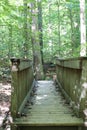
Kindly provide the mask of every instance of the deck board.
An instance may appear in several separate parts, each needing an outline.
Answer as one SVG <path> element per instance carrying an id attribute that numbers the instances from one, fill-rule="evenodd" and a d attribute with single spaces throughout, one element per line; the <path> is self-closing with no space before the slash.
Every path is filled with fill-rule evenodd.
<path id="1" fill-rule="evenodd" d="M 24 113 L 26 113 L 26 116 L 22 116 L 22 117 L 16 119 L 14 123 L 18 125 L 24 124 L 23 125 L 39 126 L 52 125 L 57 126 L 61 125 L 66 126 L 79 126 L 83 125 L 83 121 L 82 119 L 75 116 L 71 108 L 68 104 L 66 104 L 65 100 L 61 95 L 61 93 L 59 89 L 55 87 L 53 81 L 38 81 L 37 87 L 32 95 L 33 95 L 29 100 L 29 101 L 24 110 Z"/>

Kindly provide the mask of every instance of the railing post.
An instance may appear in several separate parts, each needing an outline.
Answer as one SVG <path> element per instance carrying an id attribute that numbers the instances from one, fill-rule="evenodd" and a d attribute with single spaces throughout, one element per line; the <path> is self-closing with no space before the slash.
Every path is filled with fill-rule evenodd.
<path id="1" fill-rule="evenodd" d="M 12 70 L 11 68 L 12 72 L 11 70 L 12 79 L 11 88 L 12 86 L 11 90 L 12 88 L 11 97 L 12 100 L 11 101 L 11 115 L 12 113 L 13 117 L 16 117 L 17 116 L 18 104 L 18 89 L 19 85 L 18 76 L 18 67 L 20 63 L 20 60 L 18 59 L 11 59 L 12 65 Z"/>

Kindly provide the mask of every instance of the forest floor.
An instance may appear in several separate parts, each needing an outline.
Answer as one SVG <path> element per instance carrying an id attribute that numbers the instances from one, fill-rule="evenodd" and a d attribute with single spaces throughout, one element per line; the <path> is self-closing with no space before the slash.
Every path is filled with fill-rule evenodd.
<path id="1" fill-rule="evenodd" d="M 11 120 L 10 111 L 11 97 L 11 84 L 9 83 L 0 83 L 0 130 L 10 130 L 10 124 Z"/>

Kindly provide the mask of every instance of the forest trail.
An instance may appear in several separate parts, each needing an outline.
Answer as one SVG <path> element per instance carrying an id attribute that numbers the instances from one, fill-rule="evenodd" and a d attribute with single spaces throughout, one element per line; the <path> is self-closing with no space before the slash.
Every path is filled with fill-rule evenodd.
<path id="1" fill-rule="evenodd" d="M 68 126 L 69 125 L 75 126 L 76 125 L 78 126 L 82 124 L 80 123 L 83 123 L 82 119 L 76 117 L 73 112 L 71 107 L 66 102 L 63 96 L 62 96 L 58 86 L 55 86 L 53 81 L 37 81 L 37 83 L 36 87 L 33 88 L 31 96 L 26 105 L 25 104 L 24 113 L 23 111 L 24 115 L 23 116 L 15 120 L 17 121 L 13 122 L 16 123 L 18 125 L 22 124 L 23 125 L 42 126 L 49 126 L 54 125 L 52 126 L 64 125 Z"/>

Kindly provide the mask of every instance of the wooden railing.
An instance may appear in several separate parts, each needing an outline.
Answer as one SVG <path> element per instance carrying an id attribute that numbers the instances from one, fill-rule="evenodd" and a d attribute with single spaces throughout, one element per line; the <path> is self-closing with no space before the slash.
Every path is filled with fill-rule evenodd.
<path id="1" fill-rule="evenodd" d="M 12 74 L 12 86 L 11 84 L 12 88 L 11 101 L 11 114 L 13 118 L 18 117 L 16 116 L 20 116 L 21 113 L 24 106 L 26 102 L 27 98 L 29 95 L 31 88 L 33 85 L 33 80 L 34 80 L 33 75 L 32 62 L 30 60 L 26 60 L 14 59 L 15 58 L 11 59 L 12 65 L 12 70 L 11 68 L 12 72 L 11 70 Z"/>
<path id="2" fill-rule="evenodd" d="M 57 59 L 56 66 L 57 75 L 58 83 L 63 93 L 66 98 L 68 103 L 70 103 L 73 108 L 73 109 L 78 116 L 83 116 L 84 114 L 86 118 L 87 116 L 87 57 L 79 57 L 81 58 L 67 59 L 68 60 L 61 59 Z"/>

